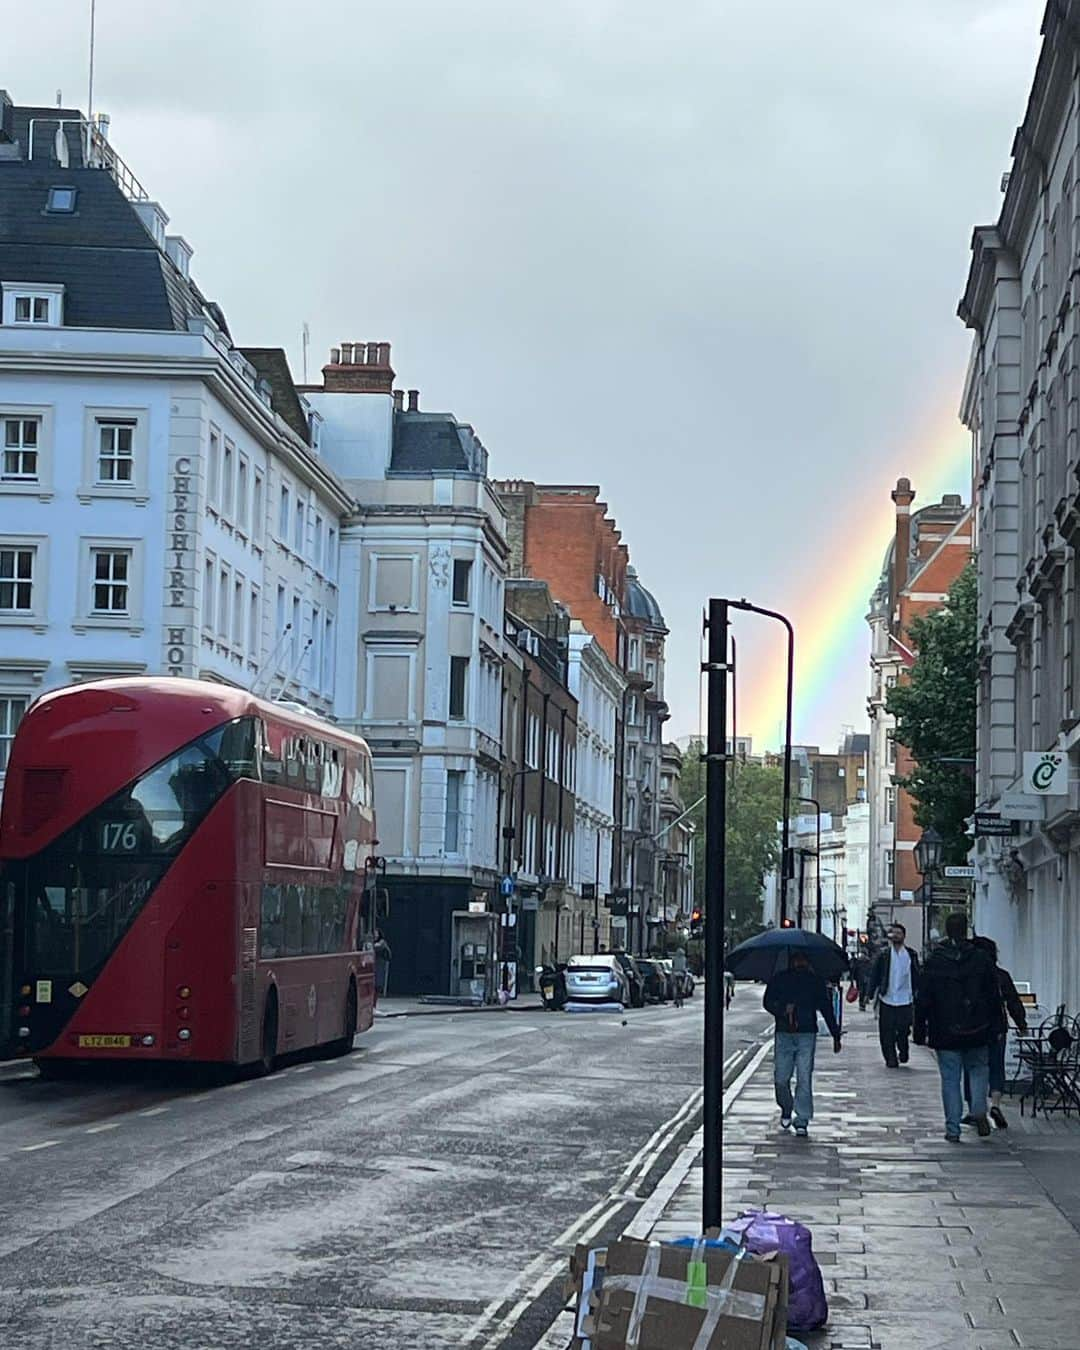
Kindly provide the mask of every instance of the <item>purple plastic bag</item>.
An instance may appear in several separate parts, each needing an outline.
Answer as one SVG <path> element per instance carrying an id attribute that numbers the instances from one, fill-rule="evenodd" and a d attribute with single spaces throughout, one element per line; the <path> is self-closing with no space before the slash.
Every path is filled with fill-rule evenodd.
<path id="1" fill-rule="evenodd" d="M 816 1330 L 826 1323 L 828 1316 L 828 1305 L 821 1272 L 812 1250 L 812 1237 L 808 1228 L 782 1215 L 764 1211 L 745 1211 L 735 1222 L 725 1225 L 723 1231 L 754 1254 L 763 1255 L 772 1252 L 780 1252 L 789 1258 L 789 1305 L 787 1326 L 789 1330 L 803 1332 Z"/>

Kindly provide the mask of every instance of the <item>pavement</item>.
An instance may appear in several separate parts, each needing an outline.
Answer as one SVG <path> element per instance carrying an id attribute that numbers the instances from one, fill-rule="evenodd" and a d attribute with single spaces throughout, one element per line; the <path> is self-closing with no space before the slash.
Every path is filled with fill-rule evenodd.
<path id="1" fill-rule="evenodd" d="M 765 1057 L 725 1112 L 724 1214 L 733 1217 L 748 1207 L 775 1209 L 810 1226 L 832 1312 L 827 1331 L 804 1339 L 815 1350 L 1078 1350 L 1080 1335 L 1080 1119 L 1020 1119 L 1018 1107 L 1004 1103 L 1011 1128 L 983 1141 L 966 1128 L 961 1146 L 945 1143 L 936 1064 L 930 1051 L 913 1048 L 911 1065 L 888 1071 L 881 1061 L 873 1016 L 846 1008 L 844 1050 L 835 1056 L 826 1037 L 821 1040 L 815 1074 L 816 1118 L 806 1141 L 781 1132 L 773 1096 L 771 1054 Z M 646 1235 L 662 1241 L 701 1230 L 700 1132 L 672 1166 L 684 1176 Z"/>
<path id="2" fill-rule="evenodd" d="M 0 1082 L 0 1163 L 5 1181 L 0 1213 L 0 1346 L 31 1350 L 154 1346 L 156 1350 L 225 1350 L 253 1346 L 431 1350 L 468 1346 L 532 1350 L 557 1315 L 568 1253 L 577 1237 L 618 1233 L 641 1212 L 694 1129 L 700 1104 L 702 999 L 682 1008 L 654 1007 L 615 1016 L 449 1014 L 381 1019 L 346 1058 L 300 1060 L 267 1078 L 216 1086 L 172 1072 L 55 1083 L 24 1070 Z M 733 1054 L 761 1033 L 762 1012 L 748 1008 L 733 1024 Z"/>
<path id="3" fill-rule="evenodd" d="M 477 1005 L 449 1000 L 427 1001 L 419 998 L 393 997 L 380 997 L 375 1013 L 377 1018 L 411 1016 L 451 1015 L 470 1013 L 490 1014 L 514 1012 L 542 1012 L 544 1007 L 540 994 L 523 993 L 504 1004 Z"/>

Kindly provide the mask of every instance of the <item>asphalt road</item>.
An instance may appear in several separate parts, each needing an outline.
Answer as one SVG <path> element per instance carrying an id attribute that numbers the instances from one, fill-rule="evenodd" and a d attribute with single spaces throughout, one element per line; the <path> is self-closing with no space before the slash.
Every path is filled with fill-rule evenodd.
<path id="1" fill-rule="evenodd" d="M 700 1085 L 702 1002 L 699 996 L 681 1010 L 662 1006 L 619 1016 L 506 1012 L 378 1020 L 347 1059 L 302 1062 L 265 1079 L 215 1087 L 169 1078 L 56 1084 L 28 1075 L 0 1079 L 0 1345 L 35 1350 L 98 1346 L 196 1350 L 257 1346 L 277 1350 L 306 1346 L 401 1350 L 505 1343 L 517 1350 L 539 1340 L 547 1316 L 541 1299 L 505 1339 L 506 1313 L 568 1233 L 595 1213 L 619 1225 L 632 1215 L 694 1123 L 694 1111 L 664 1130 Z M 755 1037 L 764 1022 L 754 988 L 741 989 L 729 1021 L 728 1056 Z"/>

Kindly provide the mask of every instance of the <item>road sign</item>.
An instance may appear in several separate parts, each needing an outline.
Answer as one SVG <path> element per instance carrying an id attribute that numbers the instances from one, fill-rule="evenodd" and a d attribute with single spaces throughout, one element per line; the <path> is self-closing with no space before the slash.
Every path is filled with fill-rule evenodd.
<path id="1" fill-rule="evenodd" d="M 975 812 L 974 817 L 974 832 L 976 837 L 1011 837 L 1015 832 L 1012 822 L 1003 818 L 999 812 Z"/>
<path id="2" fill-rule="evenodd" d="M 943 871 L 945 879 L 974 879 L 976 871 L 974 866 L 962 865 L 952 865 L 944 867 Z"/>
<path id="3" fill-rule="evenodd" d="M 1022 793 L 1004 793 L 999 800 L 1000 814 L 1006 819 L 1016 821 L 1031 821 L 1040 822 L 1046 819 L 1047 798 L 1044 796 L 1030 795 Z"/>
<path id="4" fill-rule="evenodd" d="M 1068 757 L 1064 752 L 1056 751 L 1043 752 L 1025 751 L 1023 757 L 1023 793 L 1039 796 L 1068 796 Z"/>
<path id="5" fill-rule="evenodd" d="M 513 895 L 515 887 L 515 882 L 513 877 L 508 875 L 503 878 L 500 884 L 500 889 L 502 896 L 509 897 Z"/>

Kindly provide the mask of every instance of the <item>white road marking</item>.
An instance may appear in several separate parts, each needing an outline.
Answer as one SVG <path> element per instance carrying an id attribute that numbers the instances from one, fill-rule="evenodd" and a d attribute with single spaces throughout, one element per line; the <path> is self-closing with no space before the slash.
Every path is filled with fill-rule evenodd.
<path id="1" fill-rule="evenodd" d="M 298 1066 L 291 1071 L 297 1074 L 311 1072 L 316 1066 L 312 1064 Z"/>
<path id="2" fill-rule="evenodd" d="M 21 1147 L 19 1151 L 31 1152 L 55 1146 L 61 1141 L 55 1140 L 48 1140 L 43 1142 Z"/>
<path id="3" fill-rule="evenodd" d="M 248 1081 L 242 1081 L 226 1085 L 226 1090 L 243 1090 L 251 1087 L 253 1085 Z"/>
<path id="4" fill-rule="evenodd" d="M 167 1112 L 170 1108 L 167 1106 L 159 1106 L 141 1111 L 138 1115 L 145 1117 L 152 1117 Z"/>
<path id="5" fill-rule="evenodd" d="M 89 1134 L 95 1134 L 112 1130 L 119 1128 L 121 1122 L 107 1122 L 87 1128 L 85 1132 Z"/>
<path id="6" fill-rule="evenodd" d="M 704 1094 L 701 1088 L 692 1093 L 670 1120 L 661 1125 L 632 1159 L 611 1192 L 588 1210 L 527 1267 L 517 1283 L 531 1282 L 505 1316 L 494 1322 L 499 1309 L 506 1301 L 506 1295 L 492 1301 L 462 1339 L 461 1346 L 472 1346 L 484 1333 L 489 1333 L 480 1350 L 495 1350 L 517 1323 L 524 1312 L 565 1269 L 566 1261 L 565 1249 L 578 1242 L 586 1244 L 601 1230 L 626 1202 L 623 1193 L 636 1172 L 639 1183 L 687 1118 L 698 1106 Z M 771 1040 L 759 1047 L 748 1064 L 724 1094 L 722 1108 L 725 1114 L 772 1046 Z M 664 1186 L 673 1175 L 679 1176 L 671 1193 L 682 1180 L 700 1149 L 699 1131 L 694 1135 L 698 1145 L 684 1166 L 684 1158 L 694 1141 L 683 1149 L 657 1188 Z M 725 1071 L 744 1051 L 739 1051 L 728 1058 L 723 1066 Z"/>

